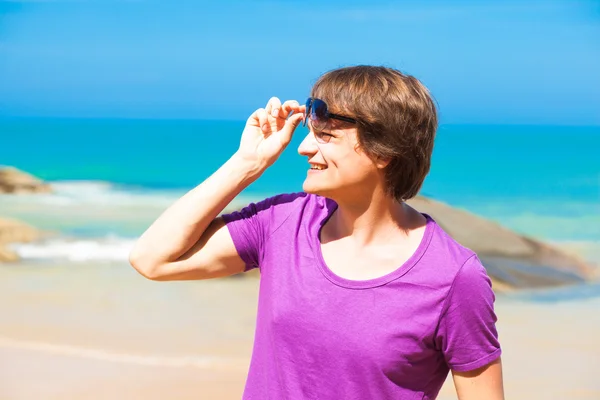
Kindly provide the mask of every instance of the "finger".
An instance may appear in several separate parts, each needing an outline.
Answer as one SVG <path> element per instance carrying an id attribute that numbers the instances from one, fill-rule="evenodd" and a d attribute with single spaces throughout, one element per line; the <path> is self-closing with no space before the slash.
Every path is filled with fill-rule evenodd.
<path id="1" fill-rule="evenodd" d="M 260 126 L 259 122 L 260 116 L 265 110 L 263 108 L 259 108 L 253 112 L 247 120 L 247 123 L 250 124 L 250 123 L 254 125 Z"/>
<path id="2" fill-rule="evenodd" d="M 281 139 L 284 144 L 288 144 L 291 140 L 295 130 L 303 119 L 303 113 L 293 114 L 293 115 L 287 119 L 286 123 L 284 127 L 281 131 Z"/>
<path id="3" fill-rule="evenodd" d="M 258 124 L 259 127 L 265 132 L 267 131 L 269 127 L 268 120 L 268 116 L 266 110 L 263 108 L 259 108 L 261 109 L 257 109 L 253 115 Z"/>
<path id="4" fill-rule="evenodd" d="M 297 101 L 293 100 L 287 100 L 289 101 L 284 102 L 279 113 L 279 117 L 286 119 L 289 117 L 291 113 L 296 113 L 299 111 L 300 107 L 299 103 Z"/>
<path id="5" fill-rule="evenodd" d="M 304 104 L 300 106 L 297 112 L 297 113 L 301 113 L 303 116 L 306 112 L 306 105 Z"/>
<path id="6" fill-rule="evenodd" d="M 270 115 L 276 118 L 279 114 L 279 110 L 281 109 L 281 103 L 280 99 L 276 97 L 272 97 L 268 102 L 266 107 L 265 108 L 266 112 Z"/>
<path id="7" fill-rule="evenodd" d="M 287 124 L 289 124 L 292 129 L 292 133 L 294 129 L 295 130 L 303 119 L 303 114 L 301 113 L 296 113 L 298 114 L 294 114 L 288 119 Z"/>

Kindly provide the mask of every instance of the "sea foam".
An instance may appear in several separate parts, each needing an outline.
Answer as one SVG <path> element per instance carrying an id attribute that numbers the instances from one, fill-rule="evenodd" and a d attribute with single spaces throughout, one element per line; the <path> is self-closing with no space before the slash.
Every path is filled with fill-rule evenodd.
<path id="1" fill-rule="evenodd" d="M 9 246 L 14 251 L 24 260 L 37 260 L 41 261 L 56 260 L 62 260 L 72 262 L 98 261 L 117 262 L 121 261 L 127 262 L 129 253 L 135 242 L 135 239 L 110 235 L 106 237 L 94 239 L 57 238 L 31 243 L 16 243 Z"/>
<path id="2" fill-rule="evenodd" d="M 41 194 L 22 194 L 18 196 L 2 196 L 0 201 L 8 205 L 12 203 L 52 206 L 66 206 L 83 205 L 124 206 L 130 205 L 141 206 L 153 206 L 162 207 L 167 206 L 184 194 L 185 190 L 172 189 L 154 190 L 143 189 L 118 185 L 109 182 L 99 181 L 50 181 L 53 193 Z"/>

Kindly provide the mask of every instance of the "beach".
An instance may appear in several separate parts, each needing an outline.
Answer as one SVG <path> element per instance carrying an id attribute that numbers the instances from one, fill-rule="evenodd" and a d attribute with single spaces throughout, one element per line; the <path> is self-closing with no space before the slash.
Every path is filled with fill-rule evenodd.
<path id="1" fill-rule="evenodd" d="M 241 399 L 252 348 L 259 279 L 252 277 L 236 277 L 207 281 L 158 283 L 146 280 L 125 263 L 93 263 L 75 268 L 59 264 L 24 263 L 0 267 L 0 384 L 0 398 L 9 400 L 32 399 Z M 499 295 L 496 302 L 499 334 L 503 349 L 504 380 L 507 399 L 600 399 L 600 384 L 596 377 L 600 371 L 600 312 L 600 285 L 590 285 L 588 289 L 599 295 L 577 299 L 552 301 L 508 295 Z M 438 397 L 443 400 L 457 398 L 450 378 Z"/>
<path id="2" fill-rule="evenodd" d="M 25 120 L 0 120 L 0 131 L 10 133 L 0 151 L 0 160 L 39 177 L 51 185 L 52 193 L 0 195 L 0 218 L 20 220 L 43 232 L 41 239 L 28 243 L 12 243 L 8 248 L 21 260 L 0 265 L 0 400 L 43 399 L 241 399 L 252 350 L 259 280 L 251 276 L 192 282 L 154 282 L 144 279 L 126 261 L 135 240 L 164 209 L 207 176 L 230 156 L 239 140 L 240 122 L 197 121 Z M 507 399 L 600 399 L 600 312 L 600 179 L 600 167 L 597 162 L 598 128 L 547 127 L 441 126 L 432 167 L 421 194 L 495 222 L 516 233 L 556 246 L 588 262 L 597 271 L 588 283 L 560 288 L 525 289 L 504 293 L 497 286 L 498 329 L 503 350 L 504 382 Z M 277 193 L 300 191 L 307 163 L 294 152 L 301 134 L 272 168 L 230 206 L 234 209 Z M 440 400 L 457 399 L 450 377 L 439 395 Z M 544 143 L 544 152 L 530 152 L 539 143 Z"/>

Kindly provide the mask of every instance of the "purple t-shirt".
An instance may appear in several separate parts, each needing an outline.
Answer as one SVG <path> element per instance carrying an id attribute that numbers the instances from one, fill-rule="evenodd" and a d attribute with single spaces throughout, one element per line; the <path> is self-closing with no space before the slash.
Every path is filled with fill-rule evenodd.
<path id="1" fill-rule="evenodd" d="M 261 275 L 255 341 L 243 399 L 346 399 L 435 399 L 450 370 L 471 371 L 498 359 L 501 353 L 495 325 L 494 299 L 490 280 L 475 253 L 457 243 L 428 216 L 424 237 L 415 254 L 396 270 L 384 276 L 367 280 L 346 280 L 329 270 L 322 256 L 319 238 L 320 228 L 337 207 L 335 202 L 318 196 L 301 193 L 276 196 L 223 216 L 237 250 L 249 269 L 259 266 Z"/>

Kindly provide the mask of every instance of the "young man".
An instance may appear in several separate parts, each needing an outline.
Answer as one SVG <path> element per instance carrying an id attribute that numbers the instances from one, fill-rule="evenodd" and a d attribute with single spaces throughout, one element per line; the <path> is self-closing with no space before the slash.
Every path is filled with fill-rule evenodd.
<path id="1" fill-rule="evenodd" d="M 261 272 L 260 293 L 254 349 L 244 399 L 434 399 L 451 370 L 460 400 L 503 399 L 502 374 L 491 283 L 476 254 L 454 241 L 429 217 L 404 203 L 417 194 L 429 170 L 437 121 L 436 107 L 427 89 L 415 78 L 385 67 L 359 66 L 330 71 L 319 79 L 305 105 L 271 98 L 265 109 L 259 109 L 248 119 L 238 151 L 214 174 L 167 209 L 140 238 L 130 256 L 131 263 L 142 275 L 155 280 L 205 279 L 232 275 L 258 266 Z M 280 156 L 300 122 L 307 123 L 311 130 L 298 149 L 308 159 L 309 167 L 302 193 L 278 195 L 222 217 L 217 217 L 236 195 L 258 178 Z"/>

